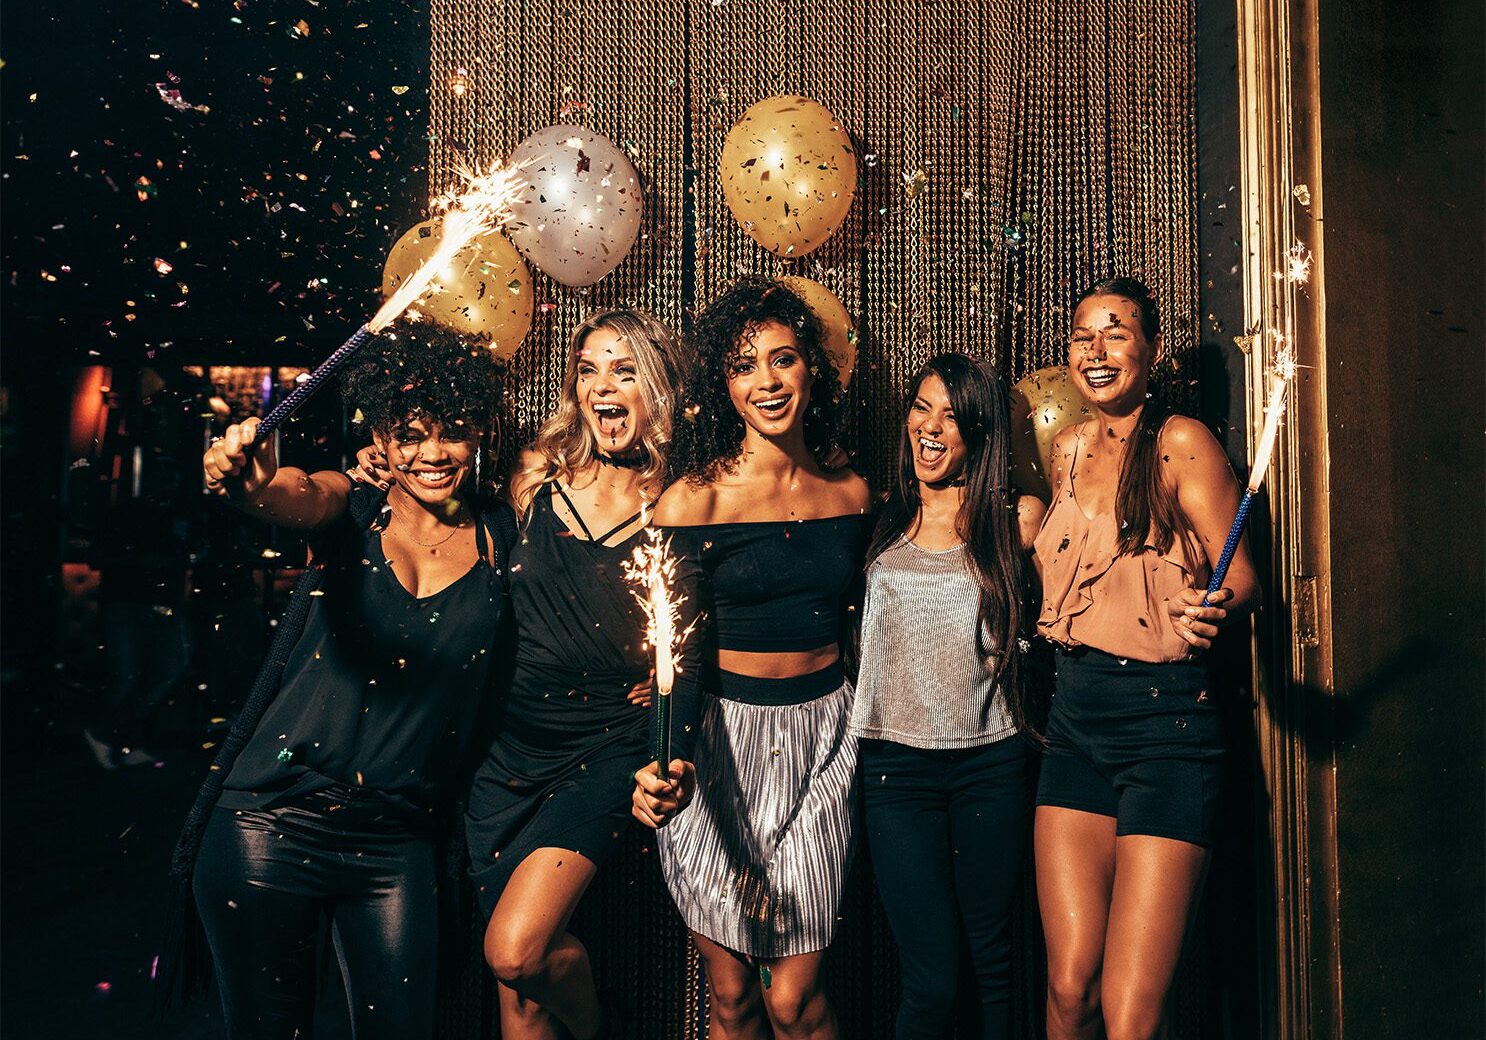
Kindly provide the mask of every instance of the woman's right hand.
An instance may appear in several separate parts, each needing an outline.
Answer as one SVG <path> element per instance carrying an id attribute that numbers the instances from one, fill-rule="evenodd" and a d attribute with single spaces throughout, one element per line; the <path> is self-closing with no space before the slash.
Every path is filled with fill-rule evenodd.
<path id="1" fill-rule="evenodd" d="M 233 497 L 252 498 L 272 481 L 278 469 L 275 445 L 271 437 L 255 449 L 256 432 L 261 419 L 254 417 L 228 427 L 223 436 L 214 440 L 203 456 L 203 467 L 207 488 L 215 493 Z"/>
<path id="2" fill-rule="evenodd" d="M 657 763 L 653 761 L 635 773 L 636 786 L 632 795 L 632 813 L 639 822 L 653 829 L 663 827 L 678 813 L 689 805 L 695 790 L 696 773 L 693 763 L 674 758 L 670 765 L 668 781 L 660 777 Z"/>
<path id="3" fill-rule="evenodd" d="M 347 476 L 357 483 L 373 485 L 384 491 L 390 488 L 391 471 L 385 455 L 372 443 L 357 451 L 357 464 L 347 470 Z"/>

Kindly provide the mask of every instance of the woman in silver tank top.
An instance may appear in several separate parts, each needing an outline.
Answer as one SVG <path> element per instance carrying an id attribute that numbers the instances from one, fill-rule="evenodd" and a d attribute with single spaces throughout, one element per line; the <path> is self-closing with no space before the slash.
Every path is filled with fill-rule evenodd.
<path id="1" fill-rule="evenodd" d="M 870 548 L 859 682 L 850 727 L 860 741 L 868 842 L 880 894 L 900 952 L 903 986 L 896 1038 L 946 1038 L 952 1035 L 961 935 L 968 939 L 982 1022 L 970 1033 L 992 1040 L 1008 1037 L 1010 1025 L 1010 913 L 1030 822 L 1032 757 L 1020 680 L 1018 639 L 1025 616 L 1026 556 L 1045 510 L 1037 498 L 1016 495 L 1008 485 L 1008 405 L 997 375 L 962 354 L 941 354 L 928 362 L 912 382 L 895 489 L 882 513 Z"/>

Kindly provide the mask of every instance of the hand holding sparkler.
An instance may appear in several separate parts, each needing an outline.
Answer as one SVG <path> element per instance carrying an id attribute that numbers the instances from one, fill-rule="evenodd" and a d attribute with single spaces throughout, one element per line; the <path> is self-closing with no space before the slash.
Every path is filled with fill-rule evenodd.
<path id="1" fill-rule="evenodd" d="M 669 544 L 657 530 L 650 529 L 624 566 L 626 578 L 635 586 L 634 594 L 646 615 L 646 641 L 655 653 L 655 761 L 636 773 L 635 816 L 652 827 L 659 826 L 689 801 L 695 774 L 690 763 L 671 757 L 672 696 L 678 670 L 677 661 L 683 644 L 693 627 L 681 628 L 680 607 L 687 599 L 675 591 L 676 558 L 669 552 Z"/>

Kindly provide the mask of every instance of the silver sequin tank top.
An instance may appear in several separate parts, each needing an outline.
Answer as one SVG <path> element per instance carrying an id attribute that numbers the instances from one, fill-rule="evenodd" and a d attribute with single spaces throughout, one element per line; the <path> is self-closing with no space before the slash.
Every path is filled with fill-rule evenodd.
<path id="1" fill-rule="evenodd" d="M 1000 691 L 993 683 L 977 653 L 975 635 L 980 593 L 967 564 L 964 545 L 943 551 L 928 551 L 904 539 L 881 554 L 869 568 L 861 641 L 860 668 L 850 729 L 860 738 L 885 740 L 925 749 L 956 749 L 993 743 L 1017 732 Z"/>

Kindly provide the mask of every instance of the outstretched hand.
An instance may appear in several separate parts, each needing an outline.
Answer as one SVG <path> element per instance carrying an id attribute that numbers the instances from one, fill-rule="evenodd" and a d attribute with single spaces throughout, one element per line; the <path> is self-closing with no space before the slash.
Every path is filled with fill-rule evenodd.
<path id="1" fill-rule="evenodd" d="M 238 498 L 251 498 L 271 482 L 278 469 L 275 441 L 269 437 L 261 446 L 254 448 L 260 419 L 254 417 L 228 427 L 223 436 L 214 440 L 203 456 L 203 468 L 207 488 L 215 493 Z"/>

